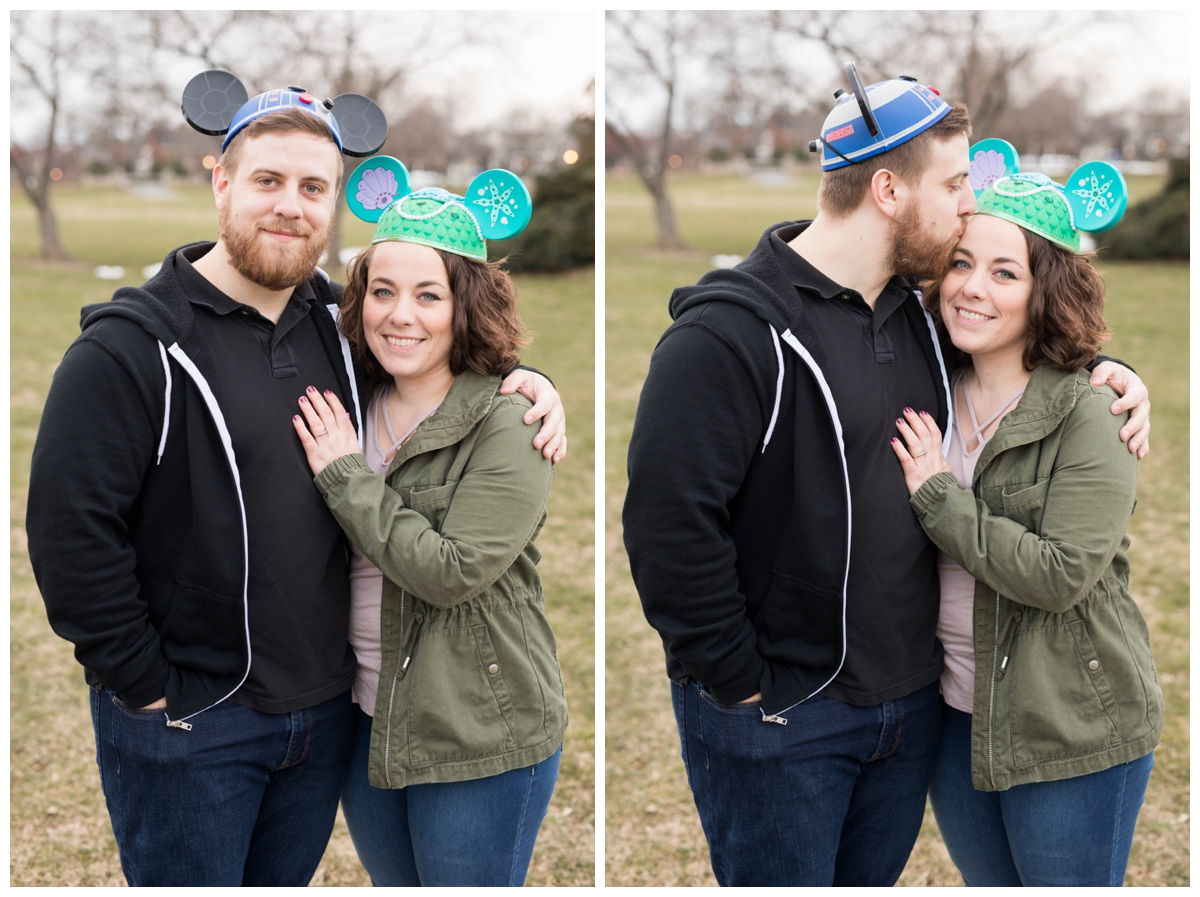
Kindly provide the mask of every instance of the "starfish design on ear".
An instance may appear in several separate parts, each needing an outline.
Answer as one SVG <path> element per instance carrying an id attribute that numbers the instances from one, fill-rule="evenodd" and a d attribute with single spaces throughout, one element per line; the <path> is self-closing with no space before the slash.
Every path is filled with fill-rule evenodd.
<path id="1" fill-rule="evenodd" d="M 516 212 L 516 204 L 510 200 L 514 188 L 511 186 L 501 194 L 493 180 L 489 179 L 488 183 L 489 191 L 479 188 L 478 193 L 483 197 L 474 199 L 473 203 L 490 210 L 490 222 L 493 227 L 499 217 L 502 224 L 507 224 L 509 216 L 514 216 Z M 488 192 L 491 195 L 483 195 Z"/>
<path id="2" fill-rule="evenodd" d="M 1091 215 L 1098 203 L 1105 212 L 1110 210 L 1109 200 L 1112 195 L 1108 193 L 1112 185 L 1112 181 L 1107 181 L 1101 184 L 1093 171 L 1090 178 L 1091 182 L 1089 187 L 1086 179 L 1081 179 L 1079 183 L 1084 189 L 1072 190 L 1072 193 L 1085 199 L 1087 204 L 1084 216 L 1085 218 Z"/>

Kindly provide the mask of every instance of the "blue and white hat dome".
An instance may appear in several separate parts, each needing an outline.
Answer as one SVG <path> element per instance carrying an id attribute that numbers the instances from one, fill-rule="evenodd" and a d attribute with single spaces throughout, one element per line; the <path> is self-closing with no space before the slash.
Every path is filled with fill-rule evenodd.
<path id="1" fill-rule="evenodd" d="M 875 120 L 876 133 L 872 135 L 870 125 L 864 117 L 857 93 L 844 93 L 839 96 L 837 104 L 826 118 L 821 131 L 822 171 L 838 169 L 883 153 L 913 138 L 937 123 L 950 112 L 950 107 L 934 89 L 904 78 L 876 82 L 863 90 L 863 95 Z M 851 81 L 858 81 L 855 72 Z"/>

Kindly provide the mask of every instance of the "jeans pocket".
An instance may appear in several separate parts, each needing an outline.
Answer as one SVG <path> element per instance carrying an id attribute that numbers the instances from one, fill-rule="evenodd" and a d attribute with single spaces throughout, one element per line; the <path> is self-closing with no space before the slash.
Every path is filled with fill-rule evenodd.
<path id="1" fill-rule="evenodd" d="M 706 704 L 720 713 L 733 714 L 756 714 L 761 716 L 761 701 L 740 702 L 732 705 L 721 703 L 707 691 L 700 689 L 700 698 Z"/>
<path id="2" fill-rule="evenodd" d="M 124 715 L 132 719 L 141 720 L 164 721 L 167 717 L 166 707 L 152 708 L 147 708 L 136 709 L 128 707 L 115 693 L 110 692 L 113 705 Z"/>

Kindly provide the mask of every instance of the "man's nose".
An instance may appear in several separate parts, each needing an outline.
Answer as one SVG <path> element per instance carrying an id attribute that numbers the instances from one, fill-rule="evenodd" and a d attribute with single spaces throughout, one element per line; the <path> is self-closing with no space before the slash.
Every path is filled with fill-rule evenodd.
<path id="1" fill-rule="evenodd" d="M 278 194 L 275 211 L 280 217 L 295 219 L 301 217 L 300 195 L 298 187 L 287 186 Z"/>
<path id="2" fill-rule="evenodd" d="M 963 194 L 959 204 L 959 216 L 965 216 L 975 214 L 977 210 L 977 204 L 974 190 L 968 185 L 964 185 Z"/>

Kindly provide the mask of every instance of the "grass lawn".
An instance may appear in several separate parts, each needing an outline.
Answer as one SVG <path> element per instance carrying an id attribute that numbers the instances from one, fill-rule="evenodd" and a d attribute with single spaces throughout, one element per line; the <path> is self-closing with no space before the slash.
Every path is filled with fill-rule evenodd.
<path id="1" fill-rule="evenodd" d="M 674 286 L 690 284 L 710 268 L 714 253 L 746 255 L 770 223 L 815 215 L 816 175 L 802 176 L 787 184 L 762 184 L 737 176 L 672 175 L 671 191 L 681 235 L 691 249 L 669 252 L 654 249 L 653 217 L 648 196 L 634 177 L 609 176 L 606 189 L 606 620 L 606 882 L 610 885 L 714 885 L 707 849 L 682 767 L 660 640 L 643 619 L 621 540 L 620 513 L 626 485 L 626 452 L 641 385 L 657 340 L 669 323 L 667 301 Z M 1189 882 L 1188 373 L 1188 265 L 1097 263 L 1108 286 L 1108 321 L 1115 335 L 1106 352 L 1132 363 L 1149 386 L 1153 403 L 1152 453 L 1139 466 L 1139 504 L 1131 524 L 1134 595 L 1150 623 L 1155 658 L 1166 703 L 1163 739 L 1136 832 L 1126 884 L 1186 886 Z M 928 808 L 921 835 L 900 885 L 962 885 L 947 854 Z M 1157 191 L 1162 183 L 1154 178 L 1130 178 L 1131 204 Z"/>
<path id="2" fill-rule="evenodd" d="M 142 283 L 141 269 L 183 243 L 216 237 L 216 216 L 208 187 L 183 188 L 164 200 L 143 199 L 123 190 L 62 187 L 55 198 L 64 245 L 75 261 L 51 264 L 34 258 L 38 251 L 36 215 L 16 189 L 11 210 L 11 322 L 10 883 L 14 885 L 124 885 L 94 760 L 94 742 L 82 670 L 73 659 L 71 646 L 50 631 L 26 553 L 24 522 L 30 455 L 49 381 L 67 346 L 78 335 L 79 307 L 109 299 L 115 287 Z M 558 642 L 571 717 L 556 791 L 538 840 L 527 884 L 591 886 L 594 879 L 594 431 L 593 271 L 589 268 L 560 276 L 518 277 L 523 319 L 537 338 L 523 359 L 550 374 L 562 394 L 569 421 L 570 454 L 555 473 L 546 526 L 539 539 L 547 608 Z M 340 817 L 313 885 L 369 885 Z M 365 245 L 372 228 L 346 215 L 344 245 Z M 125 266 L 128 276 L 114 283 L 97 279 L 91 270 L 99 264 Z"/>

